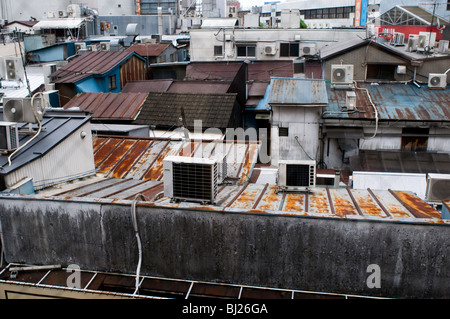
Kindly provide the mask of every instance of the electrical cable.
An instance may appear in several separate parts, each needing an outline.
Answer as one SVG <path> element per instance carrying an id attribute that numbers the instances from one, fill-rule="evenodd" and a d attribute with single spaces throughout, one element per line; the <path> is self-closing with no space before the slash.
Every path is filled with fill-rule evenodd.
<path id="1" fill-rule="evenodd" d="M 138 249 L 138 254 L 139 256 L 138 263 L 136 271 L 136 278 L 135 289 L 134 294 L 138 293 L 139 287 L 139 281 L 140 271 L 142 263 L 142 245 L 139 233 L 137 221 L 136 210 L 136 204 L 138 200 L 138 197 L 145 201 L 146 199 L 143 195 L 139 193 L 135 197 L 132 203 L 131 210 L 131 215 L 132 219 L 133 227 L 137 241 Z"/>
<path id="2" fill-rule="evenodd" d="M 363 90 L 365 91 L 372 106 L 375 112 L 375 130 L 374 134 L 370 137 L 368 138 L 364 138 L 365 140 L 369 140 L 374 138 L 376 136 L 378 129 L 378 111 L 374 103 L 373 102 L 369 92 L 366 88 L 359 88 L 357 85 L 356 81 L 353 81 L 354 84 L 356 89 Z"/>
<path id="3" fill-rule="evenodd" d="M 295 138 L 299 145 L 303 151 L 307 156 L 310 160 L 314 160 L 305 150 L 301 144 L 299 140 L 299 137 L 297 136 L 295 136 Z"/>

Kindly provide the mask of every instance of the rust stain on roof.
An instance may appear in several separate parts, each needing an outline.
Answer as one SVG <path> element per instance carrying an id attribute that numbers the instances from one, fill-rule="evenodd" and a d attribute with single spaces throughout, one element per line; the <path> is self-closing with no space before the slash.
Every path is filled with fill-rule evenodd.
<path id="1" fill-rule="evenodd" d="M 332 191 L 334 199 L 333 201 L 335 210 L 335 214 L 341 217 L 343 217 L 347 215 L 357 215 L 357 211 L 356 213 L 355 208 L 353 205 L 350 200 L 348 200 L 334 191 Z"/>
<path id="2" fill-rule="evenodd" d="M 285 211 L 292 212 L 305 212 L 305 195 L 303 194 L 295 193 L 291 193 L 286 195 L 285 202 L 283 210 Z"/>
<path id="3" fill-rule="evenodd" d="M 409 193 L 400 191 L 392 191 L 392 194 L 417 218 L 440 218 L 440 213 L 435 209 L 428 204 L 417 197 Z"/>

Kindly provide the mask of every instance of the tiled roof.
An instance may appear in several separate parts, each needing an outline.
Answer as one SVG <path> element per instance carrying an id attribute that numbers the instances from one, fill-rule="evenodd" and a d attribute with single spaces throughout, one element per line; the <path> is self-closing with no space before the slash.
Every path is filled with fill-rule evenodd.
<path id="1" fill-rule="evenodd" d="M 134 119 L 145 101 L 148 93 L 83 93 L 72 98 L 63 108 L 68 109 L 74 107 L 78 107 L 83 110 L 92 111 L 92 118 L 115 119 Z"/>
<path id="2" fill-rule="evenodd" d="M 183 93 L 173 93 L 163 92 L 161 93 L 149 93 L 147 99 L 142 108 L 140 113 L 133 124 L 155 125 L 165 127 L 175 127 L 181 125 L 179 118 L 181 114 L 181 107 L 183 107 L 186 118 L 187 127 L 190 129 L 194 127 L 194 120 L 202 120 L 203 129 L 211 127 L 218 128 L 227 128 L 229 124 L 233 111 L 236 102 L 237 94 L 232 93 L 222 94 L 205 94 Z"/>
<path id="3" fill-rule="evenodd" d="M 125 51 L 96 51 L 94 52 L 87 52 L 71 61 L 71 62 L 61 68 L 55 72 L 51 74 L 51 77 L 55 77 L 55 83 L 75 83 L 88 77 L 94 75 L 99 75 L 107 73 L 127 59 L 131 57 L 134 53 Z"/>

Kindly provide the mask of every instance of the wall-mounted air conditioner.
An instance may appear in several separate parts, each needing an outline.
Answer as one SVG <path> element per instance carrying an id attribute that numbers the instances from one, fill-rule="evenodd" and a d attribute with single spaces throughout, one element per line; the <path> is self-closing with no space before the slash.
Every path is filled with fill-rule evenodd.
<path id="1" fill-rule="evenodd" d="M 427 181 L 426 198 L 427 201 L 435 202 L 439 202 L 443 200 L 450 200 L 450 174 L 435 174 L 429 173 L 427 177 Z"/>
<path id="2" fill-rule="evenodd" d="M 163 160 L 164 174 L 164 195 L 176 201 L 182 200 L 191 201 L 196 201 L 204 203 L 215 203 L 218 189 L 219 171 L 219 166 L 217 160 L 193 157 L 173 156 L 168 156 Z"/>
<path id="3" fill-rule="evenodd" d="M 0 122 L 0 150 L 5 151 L 12 151 L 18 148 L 19 146 L 19 139 L 17 123 L 9 122 Z"/>
<path id="4" fill-rule="evenodd" d="M 264 46 L 264 54 L 267 55 L 275 55 L 276 53 L 276 44 L 268 44 Z"/>
<path id="5" fill-rule="evenodd" d="M 15 57 L 8 56 L 4 57 L 4 77 L 6 80 L 13 81 L 20 81 L 20 80 L 24 81 L 25 79 L 25 74 L 24 69 L 21 58 L 19 57 Z"/>
<path id="6" fill-rule="evenodd" d="M 74 42 L 74 47 L 76 52 L 78 53 L 81 50 L 85 50 L 87 47 L 85 42 L 76 42 L 75 44 Z"/>
<path id="7" fill-rule="evenodd" d="M 87 45 L 87 50 L 89 51 L 93 51 L 91 52 L 97 51 L 97 46 L 95 45 Z"/>
<path id="8" fill-rule="evenodd" d="M 341 85 L 347 86 L 353 84 L 353 74 L 354 66 L 352 65 L 331 65 L 331 82 L 335 87 L 339 87 Z"/>
<path id="9" fill-rule="evenodd" d="M 446 88 L 447 82 L 447 76 L 446 74 L 442 74 L 430 73 L 428 79 L 428 87 L 430 88 L 437 89 L 441 89 Z"/>
<path id="10" fill-rule="evenodd" d="M 33 107 L 31 104 L 31 98 L 3 98 L 3 119 L 8 122 L 37 123 L 36 115 L 40 121 L 42 118 L 46 107 L 44 99 L 40 96 L 33 99 Z"/>
<path id="11" fill-rule="evenodd" d="M 300 56 L 312 56 L 317 54 L 317 45 L 314 43 L 301 43 L 300 46 Z"/>
<path id="12" fill-rule="evenodd" d="M 108 42 L 101 42 L 100 45 L 100 49 L 103 51 L 109 51 L 110 49 L 110 43 Z"/>
<path id="13" fill-rule="evenodd" d="M 308 191 L 310 188 L 315 186 L 316 161 L 306 160 L 279 160 L 278 166 L 279 164 L 277 179 L 277 189 L 287 191 Z"/>
<path id="14" fill-rule="evenodd" d="M 440 40 L 438 46 L 438 53 L 443 54 L 448 54 L 449 50 L 449 41 L 447 40 Z"/>

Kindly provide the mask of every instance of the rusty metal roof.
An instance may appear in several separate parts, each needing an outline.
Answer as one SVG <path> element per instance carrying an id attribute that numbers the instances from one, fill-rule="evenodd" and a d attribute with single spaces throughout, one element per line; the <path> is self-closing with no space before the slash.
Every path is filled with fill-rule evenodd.
<path id="1" fill-rule="evenodd" d="M 272 105 L 276 104 L 293 105 L 301 105 L 305 106 L 310 105 L 326 105 L 328 101 L 326 86 L 325 80 L 288 78 L 272 78 L 270 85 L 270 94 L 268 103 Z"/>
<path id="2" fill-rule="evenodd" d="M 218 93 L 220 94 L 229 93 L 231 81 L 192 81 L 174 81 L 170 87 L 168 88 L 167 92 L 174 93 L 197 93 L 199 94 Z"/>
<path id="3" fill-rule="evenodd" d="M 240 69 L 244 67 L 244 62 L 192 62 L 187 65 L 185 79 L 188 80 L 217 80 L 232 81 L 237 75 Z"/>
<path id="4" fill-rule="evenodd" d="M 144 138 L 127 138 L 100 136 L 95 139 L 93 144 L 95 165 L 98 173 L 102 174 L 108 177 L 124 179 L 130 178 L 143 181 L 161 181 L 163 177 L 163 161 L 165 157 L 170 155 L 194 157 L 210 157 L 214 148 L 222 147 L 226 147 L 229 177 L 240 183 L 244 183 L 250 178 L 252 170 L 257 160 L 259 143 L 255 142 L 243 142 L 227 143 L 207 141 L 192 141 L 188 142 L 180 140 Z"/>
<path id="5" fill-rule="evenodd" d="M 163 79 L 159 80 L 153 80 L 135 81 L 131 81 L 127 82 L 121 92 L 124 93 L 139 93 L 162 92 L 167 92 L 173 81 L 168 79 Z"/>
<path id="6" fill-rule="evenodd" d="M 143 57 L 157 57 L 165 51 L 171 44 L 170 42 L 166 43 L 138 43 L 134 44 L 125 50 L 128 52 L 134 52 L 138 54 Z"/>
<path id="7" fill-rule="evenodd" d="M 53 196 L 67 200 L 85 200 L 91 198 L 100 201 L 128 204 L 139 193 L 143 194 L 149 205 L 185 209 L 194 209 L 227 212 L 241 212 L 255 214 L 268 214 L 305 217 L 367 219 L 373 220 L 436 223 L 449 223 L 441 218 L 441 213 L 414 194 L 404 191 L 392 190 L 352 189 L 347 187 L 331 188 L 319 186 L 311 189 L 309 193 L 301 192 L 277 192 L 277 185 L 266 183 L 257 183 L 252 176 L 258 153 L 259 143 L 237 142 L 228 144 L 228 170 L 231 183 L 219 185 L 216 205 L 202 205 L 192 202 L 173 203 L 170 198 L 164 197 L 163 174 L 163 158 L 172 155 L 209 157 L 218 141 L 190 141 L 144 138 L 128 138 L 100 136 L 94 140 L 95 163 L 98 172 L 96 176 L 86 178 L 77 182 L 40 191 L 38 196 L 42 195 L 49 199 Z"/>
<path id="8" fill-rule="evenodd" d="M 121 51 L 94 51 L 92 52 L 87 52 L 76 58 L 55 72 L 51 74 L 51 77 L 55 77 L 54 83 L 75 83 L 88 77 L 95 75 L 101 75 L 110 71 L 115 67 L 121 64 L 132 56 L 136 56 L 143 59 L 133 52 Z"/>
<path id="9" fill-rule="evenodd" d="M 419 121 L 450 121 L 450 88 L 442 89 L 430 89 L 425 85 L 419 88 L 411 84 L 383 84 L 357 83 L 358 87 L 367 89 L 378 111 L 379 120 L 396 120 Z M 357 100 L 356 105 L 358 112 L 341 112 L 346 103 L 346 90 L 340 89 L 332 89 L 331 84 L 327 84 L 328 98 L 329 105 L 324 108 L 323 118 L 362 119 L 375 119 L 374 109 L 370 103 L 365 91 L 359 89 L 355 90 Z"/>
<path id="10" fill-rule="evenodd" d="M 73 107 L 78 107 L 82 110 L 87 111 L 92 111 L 92 118 L 111 119 L 116 119 L 133 120 L 139 112 L 147 97 L 148 93 L 82 93 L 71 99 L 64 107 L 65 109 L 69 109 Z"/>
<path id="11" fill-rule="evenodd" d="M 270 81 L 271 77 L 293 77 L 294 75 L 293 62 L 290 60 L 279 60 L 277 61 L 252 61 L 248 66 L 248 80 L 263 81 Z"/>

